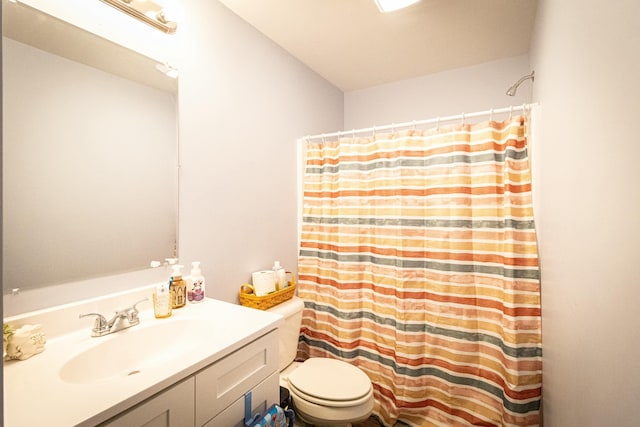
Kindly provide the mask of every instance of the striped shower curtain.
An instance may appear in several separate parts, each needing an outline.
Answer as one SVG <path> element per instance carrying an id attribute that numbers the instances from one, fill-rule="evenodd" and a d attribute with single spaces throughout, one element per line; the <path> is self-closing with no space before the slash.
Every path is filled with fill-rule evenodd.
<path id="1" fill-rule="evenodd" d="M 539 424 L 542 364 L 539 273 L 526 134 L 526 116 L 517 116 L 501 122 L 453 125 L 425 131 L 411 130 L 363 138 L 342 138 L 334 141 L 306 142 L 302 235 L 298 269 L 299 293 L 305 304 L 297 359 L 328 357 L 344 360 L 361 368 L 372 380 L 376 402 L 373 413 L 388 427 L 399 421 L 410 426 L 534 426 Z"/>

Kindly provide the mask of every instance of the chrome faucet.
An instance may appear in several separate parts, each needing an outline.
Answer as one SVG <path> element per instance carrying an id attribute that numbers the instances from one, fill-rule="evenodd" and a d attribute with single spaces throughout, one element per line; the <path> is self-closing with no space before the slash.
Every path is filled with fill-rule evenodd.
<path id="1" fill-rule="evenodd" d="M 79 318 L 90 316 L 97 316 L 91 332 L 91 337 L 98 337 L 110 334 L 137 325 L 140 321 L 138 315 L 139 312 L 137 308 L 138 304 L 148 300 L 148 297 L 137 302 L 130 307 L 125 309 L 116 311 L 114 317 L 108 321 L 104 316 L 98 313 L 92 313 L 80 314 Z"/>

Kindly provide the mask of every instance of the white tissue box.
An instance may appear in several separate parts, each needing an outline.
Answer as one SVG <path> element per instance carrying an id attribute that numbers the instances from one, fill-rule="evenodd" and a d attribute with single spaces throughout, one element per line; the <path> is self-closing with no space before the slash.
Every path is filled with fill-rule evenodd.
<path id="1" fill-rule="evenodd" d="M 8 339 L 6 350 L 5 360 L 25 360 L 34 355 L 44 351 L 46 341 L 46 337 L 40 324 L 35 325 L 25 325 L 16 330 Z"/>

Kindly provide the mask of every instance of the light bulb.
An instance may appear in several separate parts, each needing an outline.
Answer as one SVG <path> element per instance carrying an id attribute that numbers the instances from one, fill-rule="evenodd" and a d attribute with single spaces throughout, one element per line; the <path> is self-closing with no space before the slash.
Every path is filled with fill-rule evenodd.
<path id="1" fill-rule="evenodd" d="M 409 6 L 421 0 L 375 0 L 376 5 L 377 5 L 381 12 L 389 12 L 401 9 Z"/>
<path id="2" fill-rule="evenodd" d="M 155 3 L 162 7 L 163 12 L 165 17 L 168 21 L 179 22 L 183 19 L 184 15 L 184 9 L 181 0 L 155 0 Z"/>

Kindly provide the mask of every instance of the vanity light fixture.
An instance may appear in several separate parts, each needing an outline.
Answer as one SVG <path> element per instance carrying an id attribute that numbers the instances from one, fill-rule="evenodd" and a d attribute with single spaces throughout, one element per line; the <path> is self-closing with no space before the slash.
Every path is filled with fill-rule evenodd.
<path id="1" fill-rule="evenodd" d="M 175 34 L 177 27 L 177 23 L 166 18 L 164 8 L 154 0 L 100 0 L 113 7 L 151 26 L 168 34 Z"/>
<path id="2" fill-rule="evenodd" d="M 404 8 L 416 3 L 421 0 L 374 0 L 377 6 L 381 12 L 390 12 Z"/>
<path id="3" fill-rule="evenodd" d="M 178 70 L 170 65 L 166 63 L 162 64 L 158 64 L 156 65 L 156 69 L 160 72 L 164 74 L 168 77 L 175 79 L 178 77 Z"/>

